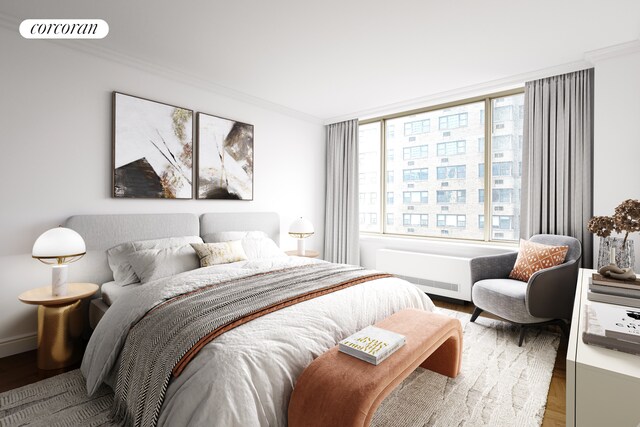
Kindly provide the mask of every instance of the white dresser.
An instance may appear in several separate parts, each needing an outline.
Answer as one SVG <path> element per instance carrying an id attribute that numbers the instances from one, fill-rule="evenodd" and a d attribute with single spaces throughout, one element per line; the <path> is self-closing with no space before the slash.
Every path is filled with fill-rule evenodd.
<path id="1" fill-rule="evenodd" d="M 586 344 L 582 341 L 582 333 L 584 325 L 584 305 L 587 300 L 588 280 L 595 271 L 582 269 L 579 274 L 567 355 L 566 374 L 566 425 L 580 427 L 599 427 L 603 426 L 628 427 L 640 427 L 640 356 L 633 355 Z"/>

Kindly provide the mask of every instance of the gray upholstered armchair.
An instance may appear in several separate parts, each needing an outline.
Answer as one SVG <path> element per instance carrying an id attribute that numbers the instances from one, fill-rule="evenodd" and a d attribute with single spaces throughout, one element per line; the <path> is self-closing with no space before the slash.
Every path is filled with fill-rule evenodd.
<path id="1" fill-rule="evenodd" d="M 558 323 L 564 334 L 568 335 L 568 324 L 571 319 L 580 259 L 582 250 L 580 242 L 573 237 L 543 234 L 532 236 L 530 241 L 542 244 L 556 246 L 570 246 L 563 264 L 538 271 L 532 275 L 527 283 L 509 278 L 510 273 L 514 266 L 517 256 L 517 252 L 493 256 L 478 257 L 471 260 L 472 300 L 476 307 L 470 319 L 473 323 L 482 311 L 487 311 L 520 326 L 519 346 L 523 341 L 526 327 L 545 324 Z"/>

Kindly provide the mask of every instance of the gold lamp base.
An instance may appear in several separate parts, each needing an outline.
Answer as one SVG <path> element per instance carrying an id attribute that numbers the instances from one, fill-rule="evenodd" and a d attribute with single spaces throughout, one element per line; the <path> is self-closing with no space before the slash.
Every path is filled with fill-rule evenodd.
<path id="1" fill-rule="evenodd" d="M 66 304 L 49 306 L 39 305 L 38 310 L 38 344 L 37 365 L 39 369 L 49 370 L 62 368 L 74 364 L 80 360 L 83 352 L 80 338 L 83 332 L 84 322 L 80 307 L 82 300 Z"/>

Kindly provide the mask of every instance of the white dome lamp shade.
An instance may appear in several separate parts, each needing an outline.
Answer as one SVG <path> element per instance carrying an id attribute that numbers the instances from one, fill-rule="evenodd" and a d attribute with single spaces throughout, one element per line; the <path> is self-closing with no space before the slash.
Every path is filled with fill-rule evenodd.
<path id="1" fill-rule="evenodd" d="M 305 254 L 305 239 L 309 237 L 314 234 L 314 228 L 312 223 L 308 220 L 304 218 L 300 217 L 293 222 L 290 226 L 289 235 L 298 240 L 297 251 L 297 255 L 304 256 Z"/>
<path id="2" fill-rule="evenodd" d="M 57 227 L 49 230 L 40 235 L 35 242 L 32 251 L 32 257 L 46 264 L 52 265 L 52 292 L 53 296 L 64 296 L 67 292 L 67 264 L 79 260 L 86 252 L 86 247 L 83 239 L 76 231 L 63 227 Z"/>

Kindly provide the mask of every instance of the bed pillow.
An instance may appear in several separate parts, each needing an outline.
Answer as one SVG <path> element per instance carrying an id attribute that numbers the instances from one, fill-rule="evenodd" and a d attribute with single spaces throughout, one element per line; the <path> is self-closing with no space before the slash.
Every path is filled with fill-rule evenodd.
<path id="1" fill-rule="evenodd" d="M 123 286 L 139 282 L 139 279 L 132 268 L 129 259 L 130 255 L 136 251 L 152 249 L 159 249 L 171 247 L 177 247 L 194 243 L 203 243 L 202 238 L 198 236 L 185 236 L 183 237 L 176 237 L 129 242 L 118 245 L 108 250 L 107 255 L 109 265 L 113 273 L 114 280 L 118 285 Z"/>
<path id="2" fill-rule="evenodd" d="M 155 280 L 199 268 L 200 264 L 199 259 L 194 249 L 189 245 L 184 246 L 141 250 L 131 253 L 129 258 L 131 266 L 136 275 L 142 284 Z"/>
<path id="3" fill-rule="evenodd" d="M 275 242 L 263 231 L 230 231 L 226 232 L 219 232 L 207 234 L 204 238 L 205 242 L 225 242 L 235 240 L 241 240 L 243 248 L 248 260 L 254 260 L 263 258 L 280 257 L 287 256 L 285 252 L 281 250 Z"/>
<path id="4" fill-rule="evenodd" d="M 216 265 L 248 260 L 240 240 L 235 241 L 232 241 L 216 243 L 192 243 L 191 245 L 199 257 L 201 267 L 207 267 Z"/>
<path id="5" fill-rule="evenodd" d="M 231 241 L 240 240 L 248 236 L 255 238 L 268 238 L 267 234 L 262 231 L 225 231 L 221 232 L 217 232 L 206 234 L 204 237 L 204 243 L 215 243 Z"/>
<path id="6" fill-rule="evenodd" d="M 520 247 L 514 267 L 509 276 L 509 278 L 522 281 L 527 282 L 532 275 L 537 271 L 559 265 L 563 263 L 569 248 L 568 246 L 551 246 L 520 239 Z"/>

